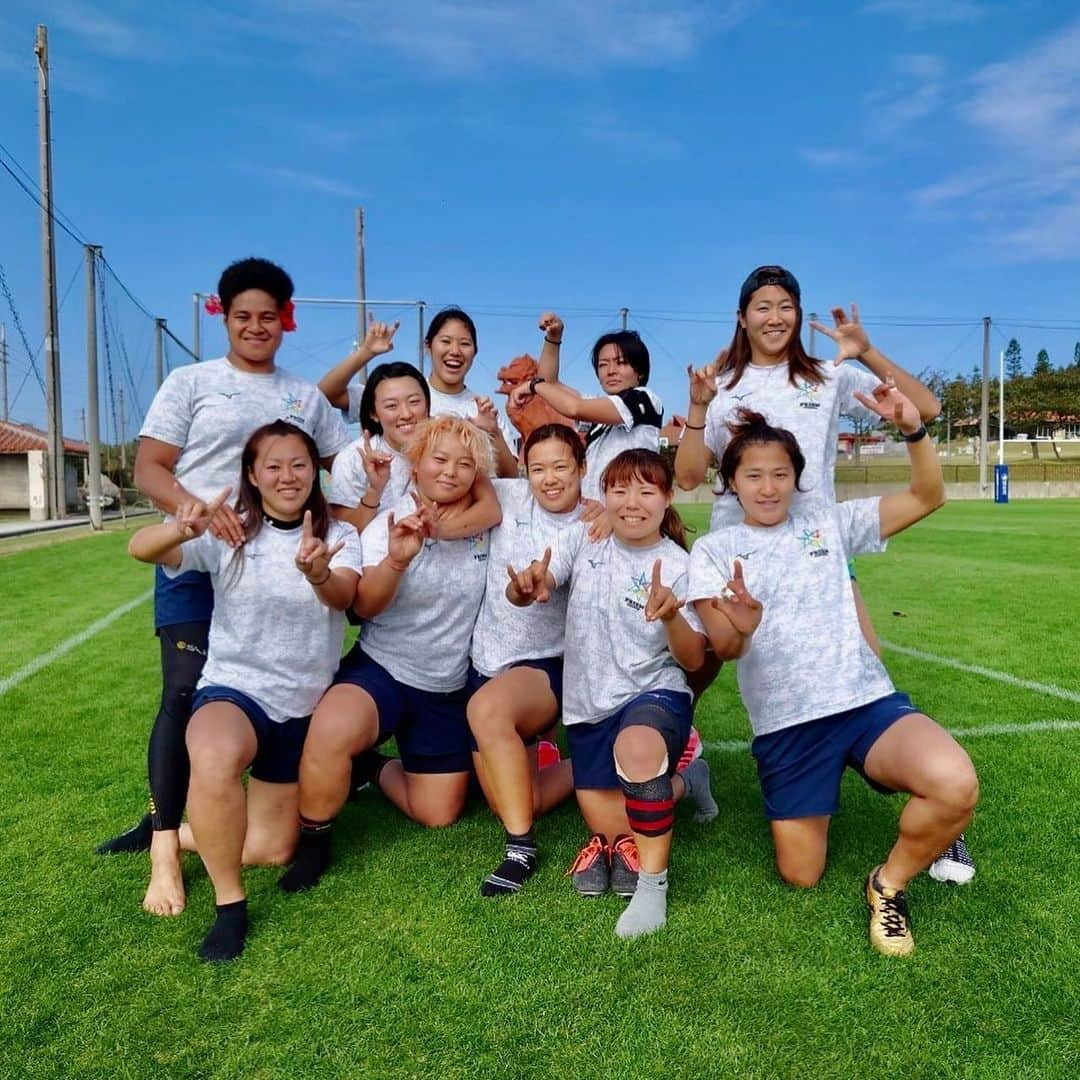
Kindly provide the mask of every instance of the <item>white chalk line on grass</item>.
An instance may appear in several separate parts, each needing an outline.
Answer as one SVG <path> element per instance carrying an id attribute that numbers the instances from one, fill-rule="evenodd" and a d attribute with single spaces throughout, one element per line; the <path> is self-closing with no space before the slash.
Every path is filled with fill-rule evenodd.
<path id="1" fill-rule="evenodd" d="M 1010 735 L 1016 734 L 1023 735 L 1035 732 L 1064 732 L 1080 730 L 1080 720 L 1064 719 L 1048 719 L 1023 723 L 990 724 L 978 727 L 952 728 L 947 729 L 952 736 L 958 739 Z M 732 753 L 749 751 L 751 742 L 736 740 L 723 740 L 702 743 L 707 752 Z"/>
<path id="2" fill-rule="evenodd" d="M 153 590 L 151 589 L 119 607 L 46 653 L 40 656 L 0 681 L 0 696 L 2 696 L 41 670 L 107 628 L 112 624 L 135 608 L 145 603 L 153 597 Z"/>
<path id="3" fill-rule="evenodd" d="M 1010 674 L 975 665 L 971 665 L 952 659 L 883 640 L 882 643 L 885 648 L 923 661 L 937 664 L 1004 683 L 1008 685 L 1030 690 L 1066 701 L 1080 704 L 1080 694 L 1057 686 L 1019 678 Z"/>

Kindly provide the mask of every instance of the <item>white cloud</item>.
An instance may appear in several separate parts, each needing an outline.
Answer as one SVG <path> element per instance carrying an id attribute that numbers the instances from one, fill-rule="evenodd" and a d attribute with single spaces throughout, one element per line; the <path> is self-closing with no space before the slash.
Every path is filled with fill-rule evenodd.
<path id="1" fill-rule="evenodd" d="M 851 149 L 837 148 L 820 148 L 806 147 L 800 149 L 799 154 L 808 164 L 822 168 L 835 168 L 852 166 L 861 163 L 862 155 L 857 151 Z"/>
<path id="2" fill-rule="evenodd" d="M 868 93 L 864 99 L 868 113 L 869 138 L 873 142 L 890 142 L 937 110 L 943 101 L 945 67 L 940 58 L 931 54 L 900 54 L 890 61 L 893 76 L 888 83 Z"/>
<path id="3" fill-rule="evenodd" d="M 77 36 L 92 50 L 109 56 L 138 58 L 146 57 L 148 45 L 133 23 L 125 22 L 82 0 L 51 0 L 46 9 L 48 19 L 50 23 Z"/>
<path id="4" fill-rule="evenodd" d="M 922 29 L 932 26 L 959 25 L 977 22 L 986 17 L 990 10 L 988 5 L 971 0 L 871 0 L 860 9 L 861 14 L 900 17 L 911 29 Z"/>
<path id="5" fill-rule="evenodd" d="M 285 167 L 276 167 L 267 171 L 269 175 L 290 185 L 308 191 L 356 200 L 364 198 L 364 193 L 354 186 L 331 177 Z"/>

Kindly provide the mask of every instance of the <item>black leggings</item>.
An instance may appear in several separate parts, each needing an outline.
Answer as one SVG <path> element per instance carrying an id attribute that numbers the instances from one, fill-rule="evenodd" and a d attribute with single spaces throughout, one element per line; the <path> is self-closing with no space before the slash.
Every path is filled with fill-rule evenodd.
<path id="1" fill-rule="evenodd" d="M 160 707 L 149 739 L 148 764 L 152 826 L 155 831 L 178 829 L 182 820 L 190 776 L 190 766 L 185 740 L 194 691 L 206 659 L 210 621 L 199 621 L 176 624 L 159 628 L 157 634 L 160 642 L 162 670 L 162 694 Z"/>

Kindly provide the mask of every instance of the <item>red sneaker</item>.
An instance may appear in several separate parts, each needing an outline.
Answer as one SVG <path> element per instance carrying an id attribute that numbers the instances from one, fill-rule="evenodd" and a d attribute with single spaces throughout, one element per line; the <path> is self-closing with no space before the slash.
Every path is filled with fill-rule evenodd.
<path id="1" fill-rule="evenodd" d="M 677 764 L 676 771 L 681 771 L 687 767 L 695 760 L 702 755 L 703 749 L 703 745 L 699 733 L 695 727 L 691 727 L 690 734 L 685 748 Z"/>
<path id="2" fill-rule="evenodd" d="M 544 740 L 537 742 L 537 765 L 538 769 L 543 769 L 558 764 L 561 760 L 561 754 L 558 746 L 554 743 Z"/>

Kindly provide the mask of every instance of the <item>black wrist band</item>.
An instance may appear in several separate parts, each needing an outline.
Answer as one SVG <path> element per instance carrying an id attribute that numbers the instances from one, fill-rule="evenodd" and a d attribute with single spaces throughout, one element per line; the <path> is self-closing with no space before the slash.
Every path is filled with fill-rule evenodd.
<path id="1" fill-rule="evenodd" d="M 921 425 L 918 429 L 910 434 L 901 434 L 904 441 L 909 444 L 919 442 L 928 435 L 925 425 Z"/>
<path id="2" fill-rule="evenodd" d="M 557 346 L 561 345 L 563 339 L 559 339 L 558 341 L 552 339 L 546 335 L 544 339 L 547 343 Z"/>
<path id="3" fill-rule="evenodd" d="M 366 503 L 363 498 L 360 501 L 360 505 L 368 509 L 375 511 L 379 510 L 379 502 L 374 507 Z"/>
<path id="4" fill-rule="evenodd" d="M 693 425 L 688 422 L 684 424 L 685 428 L 692 430 L 705 430 L 706 424 L 698 425 Z"/>
<path id="5" fill-rule="evenodd" d="M 313 581 L 309 578 L 308 579 L 310 584 L 314 587 L 320 587 L 328 581 L 332 575 L 332 573 L 329 568 L 324 578 L 317 582 Z"/>
<path id="6" fill-rule="evenodd" d="M 546 378 L 537 376 L 531 379 L 529 383 L 529 392 L 534 395 L 536 394 L 536 385 L 547 381 Z"/>

